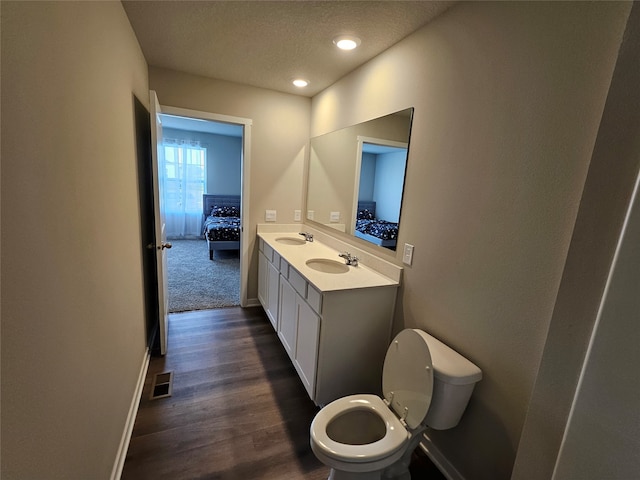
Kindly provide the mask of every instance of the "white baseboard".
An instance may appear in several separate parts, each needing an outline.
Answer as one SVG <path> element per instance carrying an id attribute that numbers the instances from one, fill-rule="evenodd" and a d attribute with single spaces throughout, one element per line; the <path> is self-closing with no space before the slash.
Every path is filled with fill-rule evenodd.
<path id="1" fill-rule="evenodd" d="M 425 432 L 423 437 L 423 441 L 421 442 L 420 446 L 425 453 L 448 480 L 466 480 L 434 444 Z"/>
<path id="2" fill-rule="evenodd" d="M 121 476 L 132 433 L 145 380 L 150 360 L 150 353 L 147 347 L 144 355 L 137 383 L 128 413 L 127 419 L 116 457 L 110 480 L 119 480 Z"/>
<path id="3" fill-rule="evenodd" d="M 246 305 L 243 306 L 245 307 L 252 307 L 261 306 L 261 304 L 258 298 L 248 298 L 247 301 Z"/>

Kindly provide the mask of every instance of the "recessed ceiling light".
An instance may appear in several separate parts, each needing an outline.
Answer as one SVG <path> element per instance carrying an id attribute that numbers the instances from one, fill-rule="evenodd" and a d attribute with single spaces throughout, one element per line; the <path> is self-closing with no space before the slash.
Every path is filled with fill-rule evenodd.
<path id="1" fill-rule="evenodd" d="M 334 39 L 333 42 L 337 47 L 343 50 L 352 50 L 360 45 L 360 39 L 354 36 L 342 35 L 344 36 L 339 36 Z"/>
<path id="2" fill-rule="evenodd" d="M 304 79 L 298 78 L 299 79 L 294 79 L 292 83 L 297 87 L 301 88 L 306 87 L 309 83 L 308 81 Z"/>

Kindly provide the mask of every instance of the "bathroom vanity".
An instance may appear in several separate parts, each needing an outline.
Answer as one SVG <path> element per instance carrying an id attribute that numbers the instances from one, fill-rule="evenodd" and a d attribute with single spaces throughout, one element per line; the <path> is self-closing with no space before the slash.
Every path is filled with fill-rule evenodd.
<path id="1" fill-rule="evenodd" d="M 259 269 L 258 298 L 311 398 L 318 405 L 324 405 L 342 396 L 358 393 L 380 393 L 383 362 L 390 340 L 393 314 L 399 278 L 390 278 L 363 264 L 348 266 L 338 255 L 339 251 L 317 241 L 309 242 L 295 232 L 264 233 L 259 231 Z"/>

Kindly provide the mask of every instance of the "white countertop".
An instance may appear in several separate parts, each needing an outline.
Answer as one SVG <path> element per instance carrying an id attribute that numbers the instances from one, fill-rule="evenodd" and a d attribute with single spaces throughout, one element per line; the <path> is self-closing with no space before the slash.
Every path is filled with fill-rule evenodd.
<path id="1" fill-rule="evenodd" d="M 366 266 L 361 263 L 357 266 L 350 266 L 346 273 L 326 273 L 317 271 L 307 266 L 306 261 L 312 259 L 321 258 L 344 262 L 344 260 L 338 256 L 339 252 L 317 241 L 309 242 L 299 245 L 290 245 L 277 242 L 277 238 L 286 237 L 303 239 L 297 233 L 283 232 L 259 232 L 258 237 L 262 238 L 268 245 L 282 257 L 321 292 L 390 286 L 388 287 L 398 287 L 399 283 Z"/>

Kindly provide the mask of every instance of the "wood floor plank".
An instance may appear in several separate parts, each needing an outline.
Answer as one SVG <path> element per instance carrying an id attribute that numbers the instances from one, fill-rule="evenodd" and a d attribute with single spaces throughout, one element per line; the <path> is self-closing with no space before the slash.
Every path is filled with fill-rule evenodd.
<path id="1" fill-rule="evenodd" d="M 170 315 L 168 354 L 162 358 L 152 358 L 121 479 L 185 479 L 196 478 L 219 479 L 326 479 L 329 470 L 315 458 L 308 444 L 310 423 L 318 409 L 308 396 L 262 309 L 229 308 L 210 311 L 193 312 Z M 171 397 L 154 400 L 149 399 L 153 374 L 173 370 L 173 392 Z"/>
<path id="2" fill-rule="evenodd" d="M 169 318 L 168 355 L 151 359 L 122 475 L 123 480 L 169 479 L 254 480 L 325 480 L 330 470 L 315 458 L 309 445 L 309 427 L 318 409 L 309 398 L 290 360 L 261 307 L 243 309 L 239 307 L 173 314 Z M 153 375 L 168 371 L 173 371 L 173 389 L 171 397 L 150 400 Z M 413 467 L 412 478 L 445 478 L 433 472 L 433 466 L 427 461 L 426 466 Z"/>

